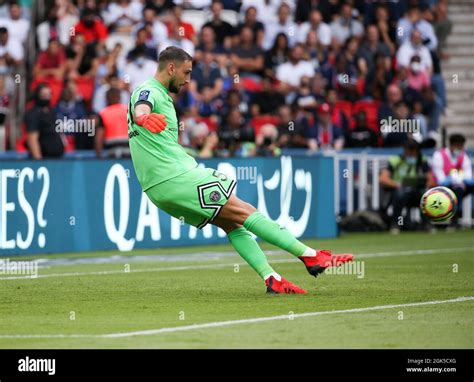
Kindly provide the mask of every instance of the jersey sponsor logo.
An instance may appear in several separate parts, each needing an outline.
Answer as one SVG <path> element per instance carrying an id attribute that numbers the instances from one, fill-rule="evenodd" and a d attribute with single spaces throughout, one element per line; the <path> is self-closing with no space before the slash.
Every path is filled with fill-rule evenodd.
<path id="1" fill-rule="evenodd" d="M 218 202 L 221 198 L 221 194 L 217 191 L 212 191 L 209 196 L 210 200 L 214 202 Z"/>
<path id="2" fill-rule="evenodd" d="M 142 90 L 139 94 L 138 101 L 147 101 L 148 98 L 150 94 L 150 91 L 148 90 Z"/>
<path id="3" fill-rule="evenodd" d="M 134 137 L 139 135 L 139 132 L 136 130 L 132 130 L 134 131 L 129 132 L 128 136 L 129 138 L 130 139 Z"/>

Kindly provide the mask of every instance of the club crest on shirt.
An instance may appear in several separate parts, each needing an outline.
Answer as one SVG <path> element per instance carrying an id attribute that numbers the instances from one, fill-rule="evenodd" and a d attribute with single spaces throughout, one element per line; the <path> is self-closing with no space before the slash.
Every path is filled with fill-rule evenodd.
<path id="1" fill-rule="evenodd" d="M 139 94 L 138 101 L 146 101 L 148 98 L 150 94 L 150 91 L 148 90 L 142 90 Z"/>
<path id="2" fill-rule="evenodd" d="M 209 196 L 210 200 L 214 202 L 218 202 L 220 200 L 221 196 L 221 194 L 217 191 L 212 191 Z"/>

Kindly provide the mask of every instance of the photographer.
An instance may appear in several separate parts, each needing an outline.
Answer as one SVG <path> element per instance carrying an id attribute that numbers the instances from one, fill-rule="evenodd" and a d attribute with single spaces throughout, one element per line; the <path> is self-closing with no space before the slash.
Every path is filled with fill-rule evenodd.
<path id="1" fill-rule="evenodd" d="M 396 234 L 400 232 L 400 226 L 411 227 L 409 208 L 418 206 L 423 192 L 433 184 L 432 176 L 430 174 L 428 160 L 422 155 L 418 144 L 412 140 L 408 140 L 404 145 L 403 155 L 390 157 L 387 168 L 383 169 L 380 174 L 379 179 L 380 184 L 385 191 L 387 191 L 390 197 L 390 202 L 385 207 L 385 211 L 391 205 L 393 208 L 391 219 L 391 233 Z M 406 216 L 402 217 L 402 211 L 406 207 Z"/>

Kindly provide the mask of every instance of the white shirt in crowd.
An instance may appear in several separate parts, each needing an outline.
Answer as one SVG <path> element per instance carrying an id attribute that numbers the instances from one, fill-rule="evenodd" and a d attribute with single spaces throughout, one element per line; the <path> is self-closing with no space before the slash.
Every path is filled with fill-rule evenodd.
<path id="1" fill-rule="evenodd" d="M 176 46 L 182 49 L 192 56 L 194 56 L 195 48 L 195 46 L 191 40 L 183 38 L 182 38 L 178 40 L 176 39 L 167 39 L 160 44 L 159 43 L 158 54 L 163 50 L 169 46 Z"/>
<path id="2" fill-rule="evenodd" d="M 127 26 L 139 21 L 142 17 L 142 12 L 143 6 L 140 2 L 136 1 L 132 1 L 125 7 L 122 6 L 116 3 L 111 3 L 107 8 L 102 14 L 105 24 L 109 25 L 113 23 L 118 23 L 118 26 Z M 123 16 L 127 18 L 120 20 Z"/>
<path id="3" fill-rule="evenodd" d="M 331 41 L 331 29 L 329 25 L 323 22 L 321 22 L 318 26 L 316 30 L 317 36 L 320 43 L 325 46 L 330 45 Z M 296 40 L 300 43 L 305 43 L 309 32 L 313 29 L 309 22 L 304 22 L 298 28 Z"/>
<path id="4" fill-rule="evenodd" d="M 157 62 L 155 61 L 144 58 L 143 63 L 140 67 L 135 61 L 133 61 L 125 65 L 124 72 L 124 81 L 129 83 L 129 89 L 135 89 L 139 85 L 145 81 L 150 77 L 154 76 L 157 70 L 158 66 Z"/>
<path id="5" fill-rule="evenodd" d="M 76 15 L 67 14 L 57 21 L 56 26 L 59 40 L 61 44 L 65 46 L 69 45 L 70 41 L 72 28 L 79 22 L 79 18 Z M 41 51 L 46 50 L 50 39 L 50 25 L 48 21 L 44 21 L 37 26 L 36 31 L 38 43 Z"/>
<path id="6" fill-rule="evenodd" d="M 315 72 L 312 64 L 308 61 L 301 60 L 296 64 L 289 62 L 283 63 L 278 66 L 276 72 L 276 76 L 278 80 L 286 83 L 292 86 L 299 86 L 301 78 L 305 76 L 309 77 L 313 77 L 315 74 Z"/>
<path id="7" fill-rule="evenodd" d="M 442 182 L 447 177 L 444 173 L 444 161 L 440 151 L 440 149 L 433 154 L 431 166 L 435 176 L 438 183 Z M 468 180 L 472 179 L 472 167 L 470 159 L 465 151 L 463 160 L 462 169 L 463 173 L 458 175 L 454 181 L 462 182 L 464 180 Z M 449 148 L 446 148 L 446 152 L 452 164 L 456 164 L 457 158 L 455 158 L 453 154 Z"/>
<path id="8" fill-rule="evenodd" d="M 14 60 L 19 61 L 24 59 L 24 49 L 22 44 L 17 40 L 9 36 L 7 42 L 5 46 L 1 45 L 0 46 L 0 57 L 2 57 L 6 54 L 8 53 Z"/>
<path id="9" fill-rule="evenodd" d="M 397 64 L 398 67 L 407 67 L 410 65 L 410 61 L 413 56 L 418 55 L 421 60 L 421 70 L 425 71 L 432 72 L 432 62 L 431 55 L 429 51 L 426 47 L 422 45 L 415 47 L 411 41 L 405 41 L 399 48 L 396 54 Z"/>
<path id="10" fill-rule="evenodd" d="M 15 20 L 8 18 L 0 18 L 0 27 L 6 27 L 8 31 L 9 38 L 14 38 L 21 42 L 22 44 L 26 43 L 29 31 L 30 26 L 30 22 L 27 20 L 22 18 Z"/>
<path id="11" fill-rule="evenodd" d="M 297 26 L 293 21 L 287 20 L 286 24 L 280 24 L 277 20 L 277 22 L 270 23 L 265 25 L 265 29 L 264 38 L 262 45 L 265 50 L 271 49 L 275 41 L 276 36 L 280 33 L 285 33 L 288 38 L 290 48 L 295 44 L 296 40 Z"/>
<path id="12" fill-rule="evenodd" d="M 168 30 L 165 24 L 160 21 L 156 20 L 153 22 L 152 29 L 152 38 L 153 44 L 155 47 L 160 44 L 167 40 L 168 36 Z M 139 23 L 134 26 L 132 32 L 133 35 L 136 36 L 139 29 L 143 28 L 146 25 L 143 23 Z"/>

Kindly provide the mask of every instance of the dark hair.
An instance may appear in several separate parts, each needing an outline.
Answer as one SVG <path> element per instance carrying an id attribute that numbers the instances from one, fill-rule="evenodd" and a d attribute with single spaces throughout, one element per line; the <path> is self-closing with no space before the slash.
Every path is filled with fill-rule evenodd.
<path id="1" fill-rule="evenodd" d="M 450 145 L 460 144 L 463 145 L 465 144 L 466 140 L 464 136 L 465 135 L 459 134 L 454 134 L 450 136 L 449 141 Z"/>
<path id="2" fill-rule="evenodd" d="M 169 46 L 160 53 L 158 60 L 159 66 L 159 70 L 163 70 L 167 63 L 171 61 L 178 62 L 176 63 L 181 63 L 185 61 L 192 61 L 192 58 L 187 52 L 180 48 L 175 46 Z"/>
<path id="3" fill-rule="evenodd" d="M 405 150 L 414 151 L 419 152 L 420 146 L 419 148 L 419 144 L 415 141 L 411 139 L 410 139 L 406 141 L 403 146 Z"/>
<path id="4" fill-rule="evenodd" d="M 8 29 L 5 27 L 0 27 L 0 34 L 6 34 L 8 33 Z"/>

